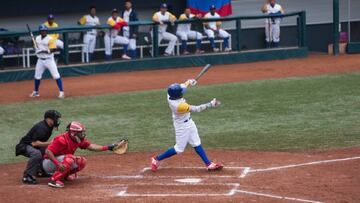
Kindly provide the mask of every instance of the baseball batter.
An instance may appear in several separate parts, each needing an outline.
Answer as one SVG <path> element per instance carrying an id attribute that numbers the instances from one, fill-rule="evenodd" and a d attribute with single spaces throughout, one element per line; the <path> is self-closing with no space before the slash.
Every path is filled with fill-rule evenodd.
<path id="1" fill-rule="evenodd" d="M 57 28 L 59 27 L 57 23 L 55 22 L 55 18 L 53 14 L 51 14 L 47 17 L 47 21 L 45 22 L 44 23 L 45 26 L 49 28 Z M 59 49 L 63 49 L 64 48 L 64 44 L 59 38 L 59 34 L 50 34 L 51 37 L 56 40 L 55 43 L 56 43 L 56 47 Z"/>
<path id="2" fill-rule="evenodd" d="M 119 14 L 117 9 L 113 9 L 112 14 L 112 16 L 108 18 L 107 23 L 107 24 L 111 26 L 111 29 L 107 31 L 104 37 L 105 49 L 105 57 L 108 61 L 112 59 L 112 47 L 116 44 L 122 44 L 123 46 L 123 50 L 122 59 L 132 59 L 125 53 L 127 53 L 127 49 L 129 44 L 129 39 L 125 37 L 121 36 L 118 35 L 120 30 L 123 26 L 127 26 L 128 24 L 126 21 L 119 17 Z"/>
<path id="3" fill-rule="evenodd" d="M 224 39 L 224 51 L 231 51 L 231 49 L 229 46 L 229 44 L 230 34 L 221 28 L 221 21 L 216 21 L 218 22 L 211 21 L 213 22 L 205 22 L 204 25 L 204 30 L 210 41 L 210 44 L 214 52 L 216 52 L 221 51 L 215 45 L 215 41 L 214 41 L 216 36 L 220 37 L 220 38 Z M 209 12 L 203 17 L 206 19 L 215 19 L 220 18 L 220 15 L 216 12 L 216 8 L 213 4 L 210 8 L 210 12 Z"/>
<path id="4" fill-rule="evenodd" d="M 174 15 L 167 11 L 168 7 L 166 3 L 163 3 L 160 8 L 160 11 L 156 12 L 152 17 L 153 21 L 160 24 L 158 32 L 158 43 L 160 44 L 162 40 L 170 41 L 165 51 L 164 56 L 169 56 L 173 55 L 175 46 L 177 41 L 177 37 L 173 34 L 166 31 L 168 26 L 165 22 L 169 22 L 173 24 L 176 20 L 176 18 Z"/>
<path id="5" fill-rule="evenodd" d="M 273 45 L 274 48 L 280 47 L 280 28 L 281 18 L 275 16 L 285 13 L 284 12 L 284 10 L 281 5 L 277 4 L 275 0 L 266 0 L 264 5 L 261 9 L 263 13 L 267 14 L 272 18 L 267 18 L 265 21 L 265 25 L 266 43 L 266 47 L 269 48 Z"/>
<path id="6" fill-rule="evenodd" d="M 176 83 L 169 86 L 168 91 L 168 96 L 167 98 L 169 106 L 172 112 L 173 123 L 175 130 L 176 138 L 176 142 L 175 146 L 169 149 L 161 155 L 151 158 L 151 169 L 155 172 L 158 168 L 161 161 L 174 155 L 181 153 L 185 150 L 187 144 L 189 143 L 195 150 L 198 155 L 199 155 L 209 171 L 220 170 L 224 167 L 220 164 L 214 163 L 209 160 L 203 148 L 202 147 L 201 142 L 195 122 L 192 120 L 191 115 L 192 112 L 201 112 L 207 109 L 216 107 L 220 105 L 220 102 L 215 99 L 205 104 L 197 106 L 191 105 L 187 103 L 183 96 L 189 86 L 195 86 L 197 82 L 193 79 L 191 79 L 182 84 L 178 84 Z"/>
<path id="7" fill-rule="evenodd" d="M 85 47 L 83 47 L 83 52 L 88 53 L 89 58 L 88 56 L 87 62 L 91 61 L 91 60 L 93 57 L 94 49 L 95 51 L 97 33 L 97 29 L 93 29 L 86 32 L 83 38 L 83 42 L 85 45 Z M 78 24 L 83 25 L 92 26 L 96 26 L 100 25 L 100 21 L 98 17 L 96 15 L 96 8 L 95 6 L 91 6 L 90 8 L 90 12 L 88 15 L 84 15 L 79 21 Z"/>
<path id="8" fill-rule="evenodd" d="M 59 94 L 58 98 L 62 99 L 65 97 L 61 77 L 58 71 L 55 61 L 53 52 L 56 50 L 56 39 L 52 38 L 48 33 L 47 35 L 48 29 L 45 25 L 41 25 L 39 28 L 40 35 L 36 37 L 35 42 L 37 45 L 36 54 L 38 58 L 36 65 L 35 71 L 34 82 L 34 89 L 30 96 L 31 97 L 39 97 L 39 89 L 42 76 L 45 70 L 48 69 L 53 78 L 56 82 L 59 90 Z"/>
<path id="9" fill-rule="evenodd" d="M 86 167 L 86 158 L 82 156 L 75 156 L 74 153 L 78 148 L 98 152 L 110 150 L 111 152 L 117 144 L 112 144 L 104 146 L 99 145 L 95 144 L 91 144 L 85 137 L 85 126 L 79 122 L 73 121 L 67 127 L 67 132 L 56 136 L 46 150 L 46 153 L 42 164 L 45 172 L 52 175 L 48 184 L 49 186 L 59 188 L 65 187 L 64 186 L 63 180 L 67 180 L 70 181 L 75 179 L 76 175 L 72 176 Z"/>
<path id="10" fill-rule="evenodd" d="M 201 50 L 201 45 L 203 36 L 201 33 L 191 30 L 191 23 L 186 23 L 188 24 L 178 24 L 176 35 L 181 39 L 181 47 L 184 55 L 190 54 L 189 53 L 187 49 L 187 43 L 188 39 L 196 40 L 196 53 L 199 54 L 203 53 L 205 52 Z M 191 12 L 190 8 L 186 8 L 184 13 L 180 15 L 179 20 L 180 21 L 196 18 L 200 17 L 193 14 L 191 14 Z"/>

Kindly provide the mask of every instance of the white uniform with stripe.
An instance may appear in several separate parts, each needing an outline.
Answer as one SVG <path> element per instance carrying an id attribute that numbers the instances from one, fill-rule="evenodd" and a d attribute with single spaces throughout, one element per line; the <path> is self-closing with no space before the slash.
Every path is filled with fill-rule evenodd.
<path id="1" fill-rule="evenodd" d="M 129 43 L 129 39 L 125 37 L 117 35 L 119 34 L 119 30 L 117 29 L 109 29 L 111 30 L 107 30 L 105 36 L 104 35 L 105 53 L 107 55 L 112 55 L 112 48 L 114 44 L 128 45 Z M 111 17 L 109 17 L 107 21 L 107 24 L 111 26 L 119 22 L 124 21 L 122 18 L 118 17 L 115 20 Z"/>
<path id="2" fill-rule="evenodd" d="M 50 53 L 50 49 L 56 49 L 56 39 L 53 38 L 49 35 L 43 38 L 40 35 L 36 37 L 36 43 L 38 48 L 37 53 L 38 60 L 37 61 L 35 70 L 35 74 L 34 78 L 38 80 L 40 80 L 45 70 L 48 69 L 54 79 L 59 79 L 60 75 L 58 71 L 57 66 L 54 59 L 54 54 Z"/>
<path id="3" fill-rule="evenodd" d="M 220 28 L 219 30 L 218 27 L 222 25 L 220 21 L 217 22 L 213 21 L 211 22 L 207 22 L 203 24 L 206 25 L 207 25 L 212 29 L 207 29 L 206 26 L 204 26 L 204 30 L 206 34 L 209 38 L 215 38 L 215 34 L 214 30 L 217 30 L 218 28 L 218 37 L 223 38 L 229 38 L 230 36 L 230 34 L 224 30 Z M 221 17 L 218 13 L 214 12 L 216 13 L 213 15 L 209 12 L 203 17 L 206 19 L 214 19 L 221 18 Z"/>
<path id="4" fill-rule="evenodd" d="M 280 41 L 280 26 L 281 18 L 272 18 L 274 19 L 269 18 L 265 20 L 265 25 L 266 41 L 269 42 L 274 42 L 276 43 Z M 280 4 L 275 4 L 273 8 L 270 4 L 266 4 L 267 14 L 282 12 L 283 10 Z"/>
<path id="5" fill-rule="evenodd" d="M 191 118 L 191 113 L 192 109 L 198 108 L 195 106 L 191 106 L 187 104 L 185 99 L 183 98 L 175 100 L 171 100 L 168 95 L 168 103 L 170 108 L 172 112 L 173 124 L 175 129 L 176 141 L 174 148 L 177 153 L 180 153 L 184 151 L 188 143 L 193 147 L 200 146 L 201 142 L 195 122 Z"/>
<path id="6" fill-rule="evenodd" d="M 201 33 L 191 30 L 191 23 L 187 23 L 189 24 L 178 24 L 176 35 L 179 36 L 181 40 L 187 41 L 189 39 L 196 40 L 200 40 L 204 37 L 203 36 Z M 179 18 L 179 20 L 185 20 L 192 19 L 196 16 L 194 14 L 190 14 L 188 17 L 186 14 L 181 14 Z"/>
<path id="7" fill-rule="evenodd" d="M 170 55 L 173 54 L 175 45 L 177 41 L 177 37 L 173 34 L 166 31 L 168 26 L 166 23 L 163 24 L 159 26 L 158 35 L 158 43 L 160 44 L 162 40 L 170 41 L 165 51 L 166 53 Z M 160 12 L 156 12 L 153 16 L 153 20 L 159 22 L 168 22 L 171 20 L 176 20 L 176 17 L 172 14 L 170 12 L 166 12 L 163 14 L 159 11 Z"/>
<path id="8" fill-rule="evenodd" d="M 83 39 L 83 43 L 85 44 L 85 47 L 83 47 L 83 51 L 86 53 L 94 53 L 94 51 L 96 44 L 97 30 L 95 29 L 93 29 L 86 32 Z M 79 20 L 79 22 L 81 25 L 94 26 L 100 25 L 100 21 L 98 17 L 97 16 L 85 15 Z"/>
<path id="9" fill-rule="evenodd" d="M 136 40 L 135 38 L 131 38 L 130 33 L 130 27 L 128 26 L 124 26 L 123 29 L 123 36 L 129 39 L 129 50 L 136 50 Z M 131 15 L 132 9 L 128 10 L 125 10 L 124 12 L 123 19 L 127 22 L 129 23 L 130 13 Z"/>

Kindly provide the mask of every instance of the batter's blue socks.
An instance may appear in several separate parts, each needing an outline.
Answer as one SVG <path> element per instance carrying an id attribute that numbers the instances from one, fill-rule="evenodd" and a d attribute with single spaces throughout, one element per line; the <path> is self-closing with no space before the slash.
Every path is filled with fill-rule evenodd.
<path id="1" fill-rule="evenodd" d="M 41 80 L 35 79 L 34 82 L 34 91 L 38 92 L 39 90 L 39 88 Z"/>
<path id="2" fill-rule="evenodd" d="M 202 145 L 198 145 L 200 146 L 194 147 L 194 148 L 196 152 L 201 158 L 205 164 L 206 166 L 210 164 L 211 163 L 208 158 L 203 148 L 202 149 Z"/>
<path id="3" fill-rule="evenodd" d="M 229 36 L 228 38 L 224 38 L 224 47 L 227 48 L 229 47 Z"/>
<path id="4" fill-rule="evenodd" d="M 173 148 L 169 148 L 167 151 L 160 155 L 156 157 L 156 160 L 160 161 L 164 159 L 168 158 L 176 154 L 177 154 L 175 149 Z"/>
<path id="5" fill-rule="evenodd" d="M 212 48 L 215 48 L 215 45 L 214 38 L 209 38 L 210 44 Z"/>
<path id="6" fill-rule="evenodd" d="M 59 91 L 61 91 L 62 93 L 63 89 L 62 82 L 61 78 L 57 79 L 56 80 L 57 85 L 59 89 Z"/>

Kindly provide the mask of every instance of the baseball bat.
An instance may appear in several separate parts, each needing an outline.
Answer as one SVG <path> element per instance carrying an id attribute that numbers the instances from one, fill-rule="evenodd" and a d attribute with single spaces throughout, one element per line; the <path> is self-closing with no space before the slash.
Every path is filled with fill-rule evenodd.
<path id="1" fill-rule="evenodd" d="M 37 49 L 38 49 L 35 39 L 35 38 L 28 24 L 26 24 L 27 28 L 28 31 L 31 37 L 33 44 L 34 48 Z"/>
<path id="2" fill-rule="evenodd" d="M 201 77 L 211 68 L 211 64 L 207 64 L 201 71 L 195 79 L 197 82 L 200 78 Z"/>

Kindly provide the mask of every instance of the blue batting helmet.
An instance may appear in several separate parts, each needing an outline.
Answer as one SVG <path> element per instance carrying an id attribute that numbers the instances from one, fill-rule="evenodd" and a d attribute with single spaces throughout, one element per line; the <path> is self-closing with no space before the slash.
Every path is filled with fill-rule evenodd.
<path id="1" fill-rule="evenodd" d="M 39 31 L 47 31 L 48 29 L 48 27 L 44 25 L 40 25 L 39 27 Z"/>
<path id="2" fill-rule="evenodd" d="M 169 95 L 171 100 L 174 100 L 182 98 L 184 93 L 186 92 L 186 88 L 181 86 L 180 84 L 176 83 L 173 84 L 168 87 L 168 95 Z"/>
<path id="3" fill-rule="evenodd" d="M 168 8 L 168 5 L 166 3 L 162 3 L 160 7 L 163 8 Z"/>

